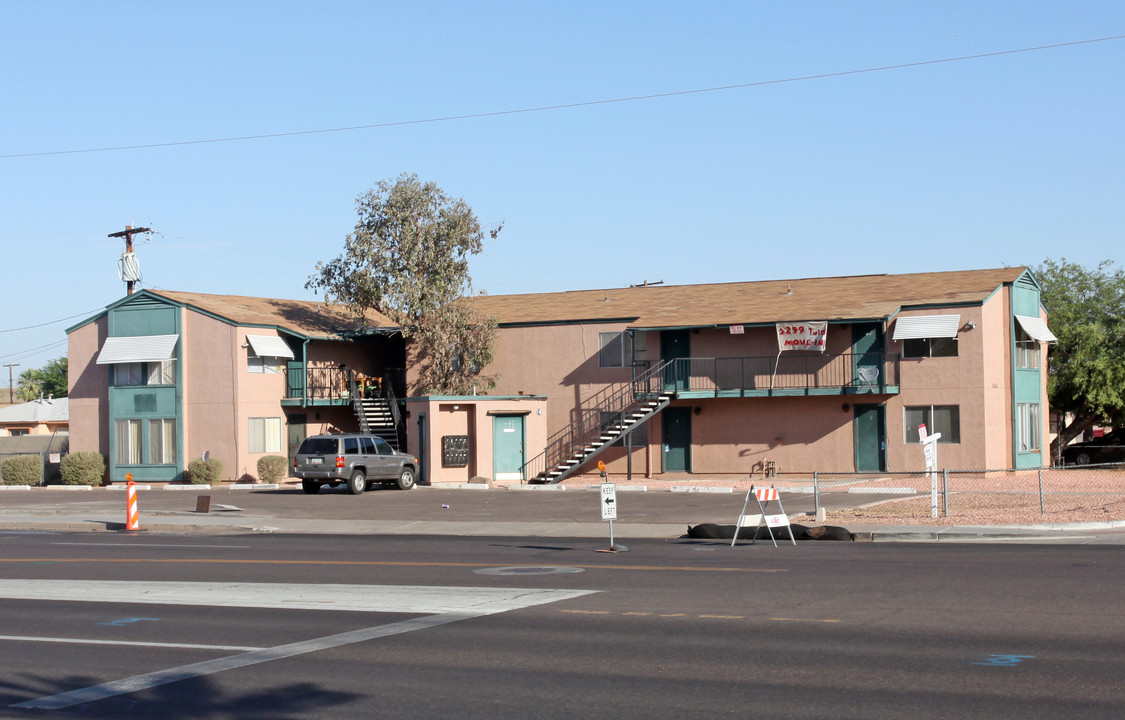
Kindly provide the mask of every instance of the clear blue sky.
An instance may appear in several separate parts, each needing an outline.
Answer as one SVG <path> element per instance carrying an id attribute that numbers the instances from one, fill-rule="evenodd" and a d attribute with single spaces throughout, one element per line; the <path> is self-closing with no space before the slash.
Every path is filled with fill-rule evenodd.
<path id="1" fill-rule="evenodd" d="M 377 181 L 411 171 L 469 202 L 485 225 L 504 220 L 504 231 L 471 263 L 475 286 L 494 294 L 625 286 L 647 280 L 678 284 L 1030 265 L 1061 256 L 1091 266 L 1104 259 L 1121 260 L 1125 207 L 1125 39 L 867 72 L 859 71 L 1125 35 L 1125 3 L 1115 0 L 1036 1 L 600 2 L 60 2 L 5 2 L 0 40 L 4 72 L 0 143 L 0 199 L 5 267 L 0 326 L 0 365 L 18 361 L 17 373 L 65 354 L 65 328 L 125 295 L 115 267 L 124 243 L 106 236 L 131 224 L 159 231 L 138 244 L 146 288 L 312 299 L 303 286 L 316 261 L 336 257 L 355 221 L 354 199 Z M 218 142 L 179 143 L 377 125 L 381 127 Z M 495 114 L 576 103 L 569 108 Z"/>

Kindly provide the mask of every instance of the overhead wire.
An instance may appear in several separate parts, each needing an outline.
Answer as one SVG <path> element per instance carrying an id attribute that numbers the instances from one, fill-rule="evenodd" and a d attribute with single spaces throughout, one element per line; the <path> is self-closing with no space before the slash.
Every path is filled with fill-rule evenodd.
<path id="1" fill-rule="evenodd" d="M 4 355 L 0 355 L 0 359 L 22 359 L 46 350 L 65 345 L 67 344 L 68 339 L 51 343 L 41 346 Z"/>
<path id="2" fill-rule="evenodd" d="M 7 333 L 43 327 L 79 317 L 87 316 L 100 311 L 105 308 L 96 308 L 96 309 L 54 320 L 38 324 L 23 327 L 0 330 L 0 333 Z"/>
<path id="3" fill-rule="evenodd" d="M 64 150 L 0 154 L 0 159 L 92 153 L 233 142 L 344 132 L 495 117 L 560 110 L 718 92 L 780 84 L 832 78 L 980 59 L 1084 45 L 1125 39 L 1125 34 L 1096 38 L 945 58 L 761 81 L 597 100 L 582 101 L 516 109 L 454 115 L 431 118 L 385 122 L 351 126 L 191 140 Z"/>

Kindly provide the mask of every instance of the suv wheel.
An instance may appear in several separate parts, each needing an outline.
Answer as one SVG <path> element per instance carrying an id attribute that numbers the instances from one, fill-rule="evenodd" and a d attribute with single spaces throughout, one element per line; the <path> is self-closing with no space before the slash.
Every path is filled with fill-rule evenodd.
<path id="1" fill-rule="evenodd" d="M 366 488 L 366 478 L 363 471 L 357 469 L 351 475 L 347 483 L 348 490 L 351 494 L 356 495 L 363 493 Z"/>
<path id="2" fill-rule="evenodd" d="M 307 494 L 316 494 L 320 490 L 321 484 L 315 480 L 303 479 L 302 482 L 302 489 Z"/>
<path id="3" fill-rule="evenodd" d="M 1090 455 L 1085 452 L 1081 452 L 1076 456 L 1075 460 L 1076 464 L 1081 465 L 1086 465 L 1091 463 L 1091 459 Z"/>
<path id="4" fill-rule="evenodd" d="M 406 467 L 401 470 L 395 485 L 401 490 L 410 490 L 415 486 L 416 478 L 415 472 L 412 468 Z"/>

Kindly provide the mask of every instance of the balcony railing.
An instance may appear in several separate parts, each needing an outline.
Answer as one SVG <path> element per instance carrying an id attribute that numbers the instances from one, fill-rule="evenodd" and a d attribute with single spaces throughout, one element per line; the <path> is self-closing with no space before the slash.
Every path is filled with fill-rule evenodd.
<path id="1" fill-rule="evenodd" d="M 351 400 L 365 393 L 375 397 L 405 397 L 405 372 L 402 368 L 382 370 L 378 375 L 358 376 L 352 369 L 327 366 L 309 368 L 299 362 L 292 362 L 288 366 L 287 399 L 304 401 L 310 404 L 350 404 Z"/>
<path id="2" fill-rule="evenodd" d="M 680 393 L 702 394 L 718 396 L 758 396 L 800 394 L 896 393 L 899 382 L 899 355 L 883 353 L 845 353 L 833 355 L 790 355 L 783 353 L 779 356 L 716 358 L 677 358 L 665 371 L 665 386 Z"/>

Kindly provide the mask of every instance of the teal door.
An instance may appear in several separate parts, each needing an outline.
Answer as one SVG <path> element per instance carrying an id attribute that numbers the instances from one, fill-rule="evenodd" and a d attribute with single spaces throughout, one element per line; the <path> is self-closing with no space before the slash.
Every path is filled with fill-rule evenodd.
<path id="1" fill-rule="evenodd" d="M 668 390 L 687 390 L 690 370 L 689 365 L 686 359 L 690 357 L 690 330 L 667 330 L 661 332 L 661 359 L 665 361 L 670 360 L 676 361 L 665 370 L 665 385 Z"/>
<path id="2" fill-rule="evenodd" d="M 493 479 L 498 480 L 523 480 L 525 432 L 523 415 L 498 415 L 493 417 Z"/>
<path id="3" fill-rule="evenodd" d="M 305 440 L 307 433 L 307 414 L 293 414 L 288 417 L 287 430 L 287 443 L 288 457 L 291 462 L 294 457 L 301 444 Z"/>
<path id="4" fill-rule="evenodd" d="M 661 413 L 663 428 L 663 466 L 664 472 L 690 472 L 691 460 L 691 408 L 683 407 L 668 407 Z"/>
<path id="5" fill-rule="evenodd" d="M 881 405 L 854 405 L 855 458 L 856 472 L 882 472 L 886 471 L 885 452 L 886 442 L 885 407 Z"/>
<path id="6" fill-rule="evenodd" d="M 874 392 L 888 380 L 883 376 L 884 339 L 882 325 L 874 323 L 858 323 L 852 325 L 853 342 L 852 346 L 853 384 L 858 390 Z"/>

